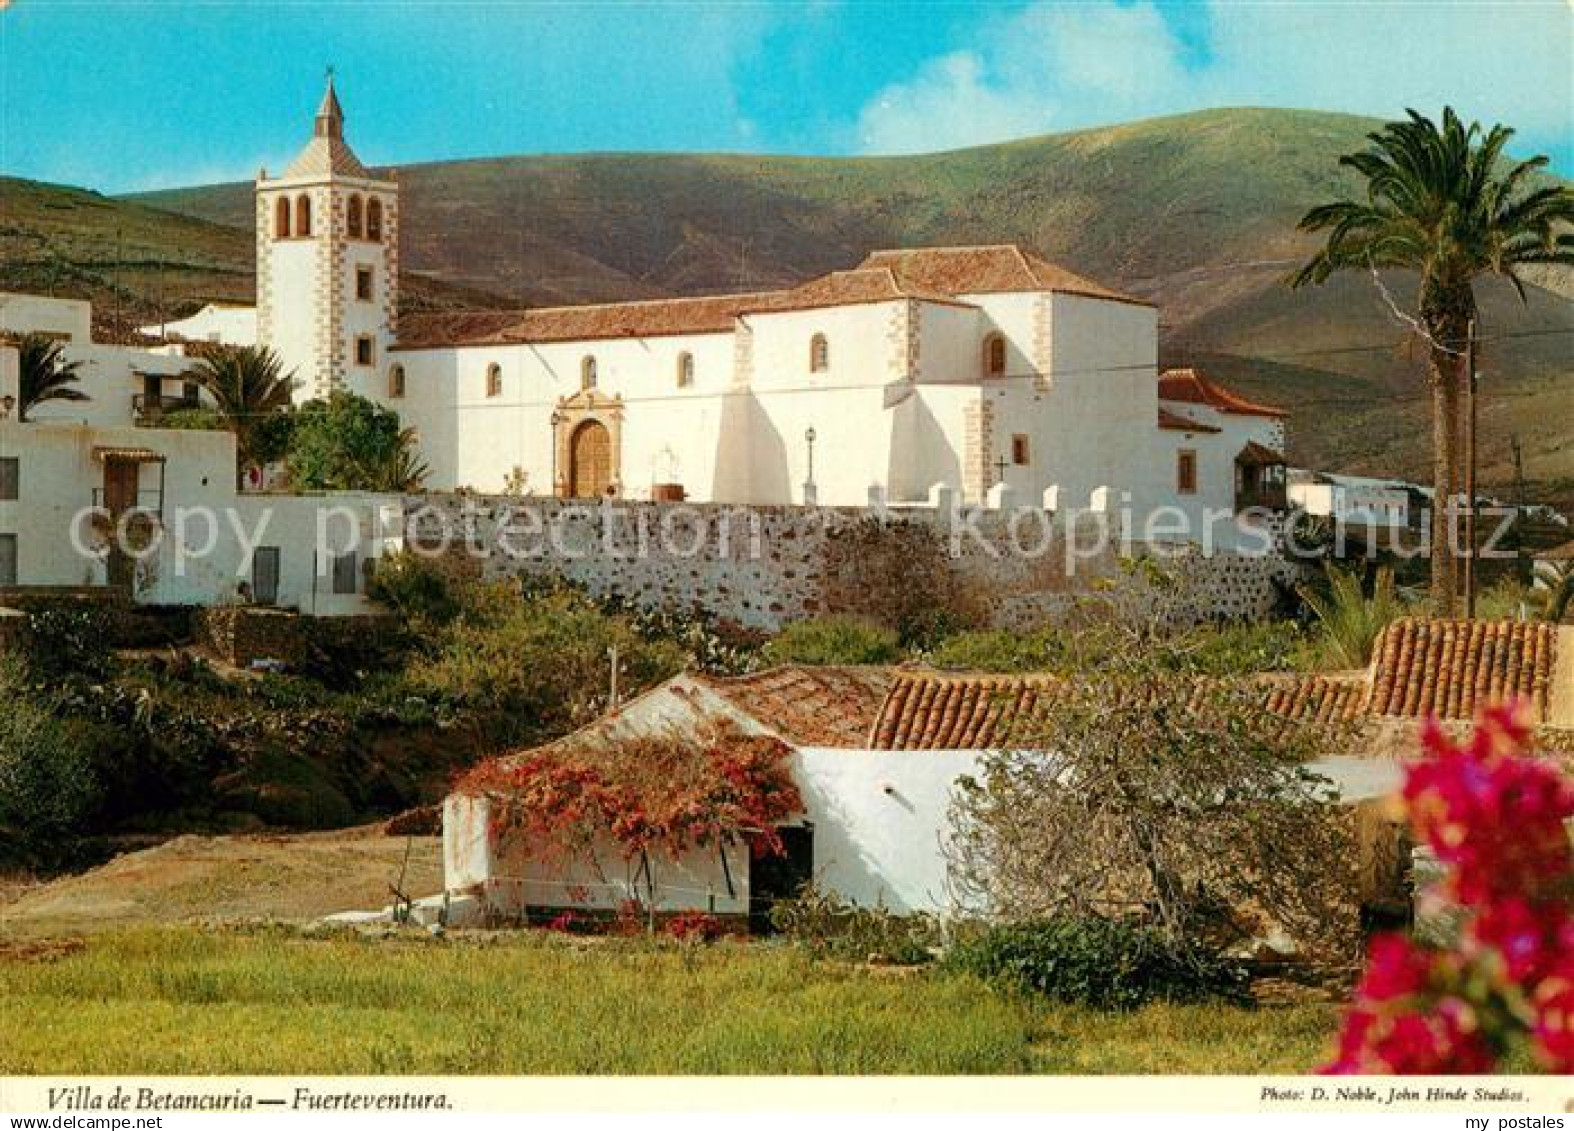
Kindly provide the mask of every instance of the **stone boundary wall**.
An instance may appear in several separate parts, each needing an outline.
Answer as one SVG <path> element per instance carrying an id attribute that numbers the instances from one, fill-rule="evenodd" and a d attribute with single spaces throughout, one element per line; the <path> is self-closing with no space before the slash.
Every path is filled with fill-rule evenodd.
<path id="1" fill-rule="evenodd" d="M 1272 613 L 1301 568 L 1277 554 L 1253 555 L 1134 545 L 1095 553 L 1100 515 L 1083 515 L 1072 530 L 1043 511 L 919 508 L 880 511 L 856 508 L 505 499 L 447 494 L 409 497 L 405 503 L 407 541 L 417 548 L 463 550 L 479 561 L 484 576 L 563 577 L 600 596 L 615 595 L 644 606 L 699 607 L 742 626 L 772 631 L 791 621 L 829 613 L 865 614 L 884 620 L 893 600 L 955 600 L 969 624 L 1024 629 L 1056 620 L 1083 594 L 1121 590 L 1142 601 L 1147 587 L 1123 559 L 1162 558 L 1178 581 L 1179 594 L 1166 599 L 1174 619 L 1260 619 Z"/>

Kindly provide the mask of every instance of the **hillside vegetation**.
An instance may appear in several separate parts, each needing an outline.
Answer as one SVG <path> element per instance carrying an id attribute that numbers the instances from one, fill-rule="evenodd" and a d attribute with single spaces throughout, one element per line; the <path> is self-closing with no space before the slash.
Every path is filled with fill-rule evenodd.
<path id="1" fill-rule="evenodd" d="M 526 303 L 589 301 L 777 286 L 855 263 L 872 247 L 1016 240 L 1069 267 L 1151 299 L 1161 307 L 1164 362 L 1204 364 L 1250 393 L 1296 409 L 1291 458 L 1333 469 L 1426 478 L 1427 446 L 1421 360 L 1370 279 L 1343 278 L 1315 292 L 1289 293 L 1282 279 L 1314 246 L 1293 229 L 1307 207 L 1355 187 L 1336 167 L 1337 155 L 1361 148 L 1375 120 L 1305 111 L 1225 109 L 910 158 L 846 158 L 655 154 L 526 156 L 402 166 L 404 263 L 439 282 Z M 1574 505 L 1574 454 L 1565 421 L 1574 418 L 1574 305 L 1567 276 L 1548 274 L 1522 307 L 1508 285 L 1481 287 L 1487 403 L 1482 415 L 1484 482 L 1504 488 L 1512 482 L 1511 438 L 1519 437 L 1532 493 Z M 144 194 L 125 204 L 143 218 L 169 209 L 168 242 L 222 240 L 226 228 L 251 228 L 251 184 L 239 183 Z M 250 238 L 242 236 L 232 265 L 242 280 L 251 258 Z M 1401 305 L 1412 297 L 1406 279 L 1385 280 Z M 111 259 L 101 218 L 97 256 Z M 16 222 L 0 195 L 8 241 Z"/>

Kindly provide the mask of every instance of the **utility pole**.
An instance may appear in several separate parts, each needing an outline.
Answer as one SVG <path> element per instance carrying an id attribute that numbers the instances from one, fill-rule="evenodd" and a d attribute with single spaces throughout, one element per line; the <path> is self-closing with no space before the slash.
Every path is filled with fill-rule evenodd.
<path id="1" fill-rule="evenodd" d="M 122 301 L 121 292 L 121 269 L 123 261 L 123 229 L 117 227 L 116 234 L 116 258 L 113 276 L 113 284 L 115 295 L 115 326 L 117 333 L 121 322 L 122 312 L 121 305 Z"/>
<path id="2" fill-rule="evenodd" d="M 620 647 L 615 644 L 609 648 L 610 670 L 609 708 L 615 711 L 619 706 L 620 689 L 619 685 L 620 669 Z"/>
<path id="3" fill-rule="evenodd" d="M 1478 376 L 1476 371 L 1475 320 L 1473 316 L 1468 323 L 1464 362 L 1465 366 L 1467 410 L 1466 461 L 1466 556 L 1464 567 L 1466 619 L 1474 620 L 1477 583 L 1476 571 L 1477 547 L 1476 541 L 1477 495 L 1477 426 L 1478 422 L 1477 401 Z"/>

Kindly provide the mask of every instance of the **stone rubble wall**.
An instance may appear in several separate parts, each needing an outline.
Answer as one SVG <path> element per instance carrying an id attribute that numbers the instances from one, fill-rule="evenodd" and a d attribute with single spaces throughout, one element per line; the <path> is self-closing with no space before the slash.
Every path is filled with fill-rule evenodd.
<path id="1" fill-rule="evenodd" d="M 645 607 L 699 608 L 746 627 L 774 631 L 786 623 L 831 612 L 883 616 L 894 595 L 956 602 L 966 624 L 1027 629 L 1060 618 L 1081 595 L 1122 591 L 1139 602 L 1147 589 L 1119 550 L 1068 562 L 1068 546 L 1091 548 L 1094 534 L 1083 527 L 1071 532 L 1044 512 L 910 507 L 880 512 L 859 508 L 527 500 L 443 494 L 406 499 L 406 541 L 414 547 L 465 551 L 489 577 L 562 577 L 600 596 L 615 595 Z M 1129 557 L 1161 558 L 1178 581 L 1179 593 L 1167 599 L 1172 617 L 1190 620 L 1265 618 L 1300 574 L 1299 567 L 1279 555 L 1249 555 L 1131 546 Z"/>

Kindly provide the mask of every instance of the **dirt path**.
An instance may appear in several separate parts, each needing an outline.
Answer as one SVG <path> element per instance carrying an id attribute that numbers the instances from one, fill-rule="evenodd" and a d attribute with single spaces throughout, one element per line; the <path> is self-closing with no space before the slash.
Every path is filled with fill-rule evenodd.
<path id="1" fill-rule="evenodd" d="M 129 853 L 83 874 L 0 893 L 0 937 L 76 934 L 141 925 L 201 920 L 287 919 L 308 920 L 337 911 L 380 908 L 390 902 L 389 887 L 404 866 L 407 840 L 384 835 L 379 826 L 328 833 L 205 837 L 183 836 L 151 849 Z M 405 890 L 416 898 L 442 890 L 441 841 L 433 836 L 410 840 Z"/>

